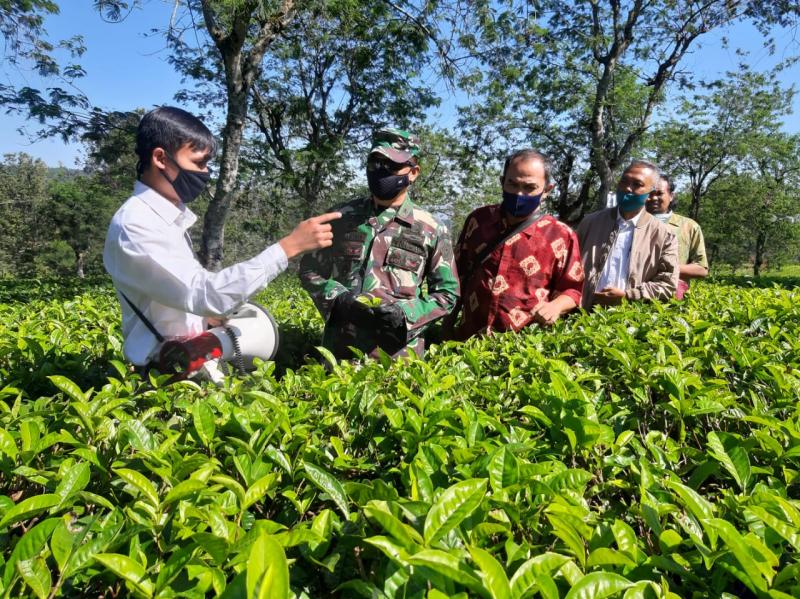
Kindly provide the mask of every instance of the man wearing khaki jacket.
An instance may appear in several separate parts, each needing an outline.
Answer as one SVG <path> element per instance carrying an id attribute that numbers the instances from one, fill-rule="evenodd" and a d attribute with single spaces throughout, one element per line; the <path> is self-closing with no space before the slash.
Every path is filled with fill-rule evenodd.
<path id="1" fill-rule="evenodd" d="M 577 231 L 585 274 L 582 302 L 582 308 L 589 309 L 596 304 L 613 305 L 620 303 L 624 297 L 629 300 L 667 300 L 674 295 L 679 277 L 677 237 L 668 228 L 644 210 L 646 200 L 650 192 L 657 188 L 660 178 L 659 168 L 650 162 L 636 160 L 632 162 L 622 175 L 617 187 L 617 207 L 605 209 L 586 216 L 580 224 Z"/>

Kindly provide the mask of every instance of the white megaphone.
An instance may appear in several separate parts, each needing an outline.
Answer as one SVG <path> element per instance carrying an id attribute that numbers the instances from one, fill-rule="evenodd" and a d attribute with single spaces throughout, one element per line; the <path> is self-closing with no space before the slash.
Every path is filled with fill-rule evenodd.
<path id="1" fill-rule="evenodd" d="M 159 370 L 163 373 L 173 373 L 174 380 L 182 380 L 207 366 L 207 363 L 220 359 L 231 364 L 241 372 L 254 370 L 254 359 L 271 360 L 277 352 L 279 341 L 279 330 L 273 318 L 263 306 L 250 301 L 232 312 L 224 324 L 193 337 L 176 338 L 166 341 L 161 349 L 158 364 Z"/>

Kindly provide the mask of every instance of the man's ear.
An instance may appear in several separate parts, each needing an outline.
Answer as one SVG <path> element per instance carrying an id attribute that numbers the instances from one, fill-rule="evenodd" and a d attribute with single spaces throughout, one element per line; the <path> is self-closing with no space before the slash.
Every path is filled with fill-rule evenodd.
<path id="1" fill-rule="evenodd" d="M 168 157 L 164 149 L 160 147 L 156 147 L 151 154 L 150 165 L 160 170 L 166 170 L 167 166 Z"/>
<path id="2" fill-rule="evenodd" d="M 555 183 L 551 183 L 545 187 L 543 191 L 542 198 L 544 198 L 548 196 L 555 187 Z"/>
<path id="3" fill-rule="evenodd" d="M 408 174 L 409 180 L 410 183 L 415 181 L 419 175 L 420 173 L 420 169 L 419 165 L 412 165 L 410 170 Z"/>

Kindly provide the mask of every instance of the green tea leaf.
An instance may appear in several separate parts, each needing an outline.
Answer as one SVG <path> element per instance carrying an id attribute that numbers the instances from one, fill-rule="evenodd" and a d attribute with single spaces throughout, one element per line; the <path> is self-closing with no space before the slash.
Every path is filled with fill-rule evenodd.
<path id="1" fill-rule="evenodd" d="M 384 502 L 380 501 L 370 501 L 363 509 L 365 515 L 376 522 L 398 542 L 407 550 L 411 552 L 418 550 L 423 543 L 423 538 L 416 530 L 401 521 L 392 514 Z"/>
<path id="2" fill-rule="evenodd" d="M 6 512 L 0 522 L 0 529 L 4 528 L 14 523 L 26 520 L 35 515 L 51 508 L 59 504 L 61 500 L 61 496 L 54 494 L 44 494 L 28 498 L 20 502 Z"/>
<path id="3" fill-rule="evenodd" d="M 140 595 L 147 597 L 152 597 L 154 590 L 154 585 L 146 576 L 145 570 L 141 564 L 125 555 L 109 553 L 100 553 L 94 556 L 94 559 L 99 562 L 119 577 L 125 580 L 131 590 Z"/>
<path id="4" fill-rule="evenodd" d="M 431 508 L 425 520 L 424 531 L 425 544 L 430 545 L 436 542 L 457 526 L 473 512 L 477 509 L 485 495 L 487 479 L 470 479 L 455 484 L 444 491 Z"/>
<path id="5" fill-rule="evenodd" d="M 329 496 L 335 503 L 346 519 L 350 519 L 350 513 L 348 507 L 348 499 L 343 487 L 339 481 L 329 473 L 323 469 L 307 461 L 303 461 L 303 467 L 307 478 L 318 488 Z"/>
<path id="6" fill-rule="evenodd" d="M 155 593 L 162 590 L 183 571 L 192 558 L 197 545 L 192 543 L 181 548 L 174 552 L 160 570 L 155 585 Z"/>
<path id="7" fill-rule="evenodd" d="M 718 530 L 720 536 L 739 564 L 747 578 L 745 582 L 749 581 L 751 588 L 765 593 L 774 576 L 774 572 L 771 565 L 764 560 L 759 554 L 750 550 L 746 541 L 731 523 L 718 518 L 713 518 L 706 523 Z"/>
<path id="8" fill-rule="evenodd" d="M 253 483 L 247 490 L 245 494 L 244 502 L 242 506 L 242 510 L 246 510 L 252 505 L 261 500 L 267 493 L 271 489 L 275 486 L 279 479 L 278 473 L 269 473 Z"/>
<path id="9" fill-rule="evenodd" d="M 194 405 L 192 412 L 194 426 L 201 440 L 206 447 L 210 447 L 215 433 L 215 421 L 213 412 L 205 402 L 198 400 Z"/>
<path id="10" fill-rule="evenodd" d="M 407 561 L 410 565 L 428 568 L 437 573 L 465 586 L 474 592 L 479 594 L 483 592 L 483 585 L 473 569 L 469 568 L 464 560 L 444 551 L 436 549 L 425 549 L 408 557 Z"/>
<path id="11" fill-rule="evenodd" d="M 52 583 L 50 572 L 44 560 L 40 558 L 29 559 L 16 562 L 17 569 L 25 582 L 39 599 L 45 599 L 49 596 Z"/>
<path id="12" fill-rule="evenodd" d="M 622 520 L 616 519 L 611 527 L 615 540 L 620 551 L 626 555 L 637 564 L 641 563 L 645 559 L 646 555 L 639 547 L 639 543 L 636 534 L 630 526 Z"/>
<path id="13" fill-rule="evenodd" d="M 78 402 L 82 402 L 86 401 L 86 397 L 78 385 L 68 378 L 60 375 L 52 375 L 47 377 L 61 392 L 71 399 Z"/>
<path id="14" fill-rule="evenodd" d="M 206 484 L 200 480 L 192 479 L 187 479 L 174 486 L 167 494 L 162 503 L 166 506 L 189 497 L 193 497 L 206 488 Z"/>
<path id="15" fill-rule="evenodd" d="M 85 462 L 78 462 L 71 467 L 66 473 L 57 487 L 55 493 L 62 498 L 61 504 L 64 504 L 73 494 L 84 489 L 89 482 L 90 478 L 90 466 Z"/>
<path id="16" fill-rule="evenodd" d="M 469 551 L 472 558 L 478 566 L 480 571 L 480 577 L 483 582 L 484 588 L 488 591 L 492 599 L 512 599 L 511 586 L 504 570 L 498 561 L 489 553 L 485 550 L 477 547 L 470 546 Z"/>
<path id="17" fill-rule="evenodd" d="M 608 572 L 593 572 L 581 578 L 570 590 L 564 599 L 603 599 L 619 593 L 633 586 L 635 584 L 624 577 L 614 573 Z"/>
<path id="18" fill-rule="evenodd" d="M 512 596 L 516 599 L 531 596 L 537 588 L 542 596 L 553 596 L 558 597 L 558 593 L 549 574 L 559 569 L 566 563 L 570 561 L 569 557 L 549 552 L 528 559 L 516 571 L 510 580 Z"/>
<path id="19" fill-rule="evenodd" d="M 519 479 L 519 468 L 518 463 L 513 453 L 508 450 L 506 446 L 502 446 L 494 455 L 490 461 L 489 466 L 489 479 L 492 487 L 495 491 L 499 491 L 505 488 L 517 483 Z"/>
<path id="20" fill-rule="evenodd" d="M 76 535 L 70 532 L 65 521 L 60 520 L 58 525 L 53 531 L 50 540 L 50 546 L 51 552 L 58 566 L 59 571 L 63 572 L 66 563 L 75 545 Z"/>
<path id="21" fill-rule="evenodd" d="M 710 455 L 720 462 L 724 468 L 728 471 L 737 483 L 741 490 L 745 491 L 748 487 L 751 475 L 751 469 L 749 459 L 747 453 L 744 448 L 739 445 L 732 445 L 726 448 L 719 436 L 715 431 L 710 431 L 707 438 Z"/>
<path id="22" fill-rule="evenodd" d="M 147 477 L 137 471 L 123 468 L 113 470 L 119 477 L 129 485 L 140 492 L 148 501 L 153 507 L 159 507 L 159 498 L 156 489 Z"/>
<path id="23" fill-rule="evenodd" d="M 247 564 L 247 597 L 253 599 L 267 599 L 289 597 L 289 569 L 283 549 L 280 545 L 271 535 L 263 534 L 253 544 Z"/>
<path id="24" fill-rule="evenodd" d="M 37 524 L 23 535 L 16 543 L 10 556 L 6 561 L 3 579 L 3 586 L 7 588 L 10 583 L 17 562 L 30 560 L 38 556 L 46 546 L 48 540 L 52 532 L 62 521 L 58 518 L 49 518 Z"/>
<path id="25" fill-rule="evenodd" d="M 714 518 L 714 509 L 711 503 L 709 502 L 692 489 L 680 483 L 671 480 L 667 480 L 663 483 L 677 494 L 682 502 L 689 510 L 692 515 L 700 521 L 706 519 Z"/>
<path id="26" fill-rule="evenodd" d="M 0 451 L 10 458 L 12 461 L 17 459 L 18 451 L 16 442 L 10 433 L 4 429 L 0 428 Z"/>
<path id="27" fill-rule="evenodd" d="M 194 534 L 193 539 L 205 552 L 209 554 L 216 564 L 221 565 L 227 557 L 229 552 L 229 545 L 225 538 L 206 532 L 202 532 Z"/>
<path id="28" fill-rule="evenodd" d="M 404 567 L 409 565 L 410 555 L 403 546 L 384 536 L 375 536 L 364 539 L 365 542 L 377 548 L 393 561 L 399 565 Z"/>
<path id="29" fill-rule="evenodd" d="M 785 539 L 800 553 L 800 530 L 786 522 L 779 519 L 760 506 L 749 506 L 745 511 L 750 513 L 759 519 Z"/>

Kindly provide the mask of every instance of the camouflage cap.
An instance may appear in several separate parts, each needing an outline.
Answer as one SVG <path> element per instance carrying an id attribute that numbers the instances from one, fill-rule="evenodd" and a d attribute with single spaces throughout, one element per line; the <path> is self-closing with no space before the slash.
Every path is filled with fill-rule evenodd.
<path id="1" fill-rule="evenodd" d="M 370 153 L 379 153 L 385 156 L 394 162 L 402 164 L 413 158 L 418 160 L 420 153 L 419 138 L 405 130 L 393 128 L 387 128 L 377 131 L 373 136 L 373 141 Z"/>

